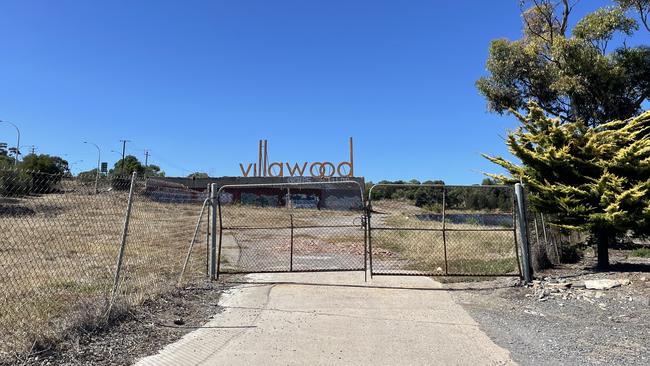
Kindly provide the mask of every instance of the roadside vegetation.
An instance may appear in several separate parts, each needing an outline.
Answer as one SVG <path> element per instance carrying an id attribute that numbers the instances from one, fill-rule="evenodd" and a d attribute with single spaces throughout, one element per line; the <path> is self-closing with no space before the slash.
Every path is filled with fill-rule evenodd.
<path id="1" fill-rule="evenodd" d="M 502 157 L 485 155 L 489 160 L 506 169 L 509 175 L 496 174 L 492 177 L 503 183 L 526 182 L 530 191 L 530 202 L 537 211 L 554 215 L 556 226 L 590 232 L 592 242 L 597 248 L 599 268 L 608 268 L 608 247 L 619 237 L 630 232 L 637 236 L 647 236 L 650 232 L 650 113 L 642 111 L 650 99 L 650 47 L 646 44 L 632 46 L 625 44 L 626 37 L 638 32 L 650 33 L 648 22 L 650 0 L 618 0 L 575 21 L 571 16 L 577 1 L 522 0 L 523 36 L 518 40 L 497 39 L 492 42 L 486 66 L 489 74 L 477 80 L 477 87 L 487 100 L 489 109 L 499 114 L 510 113 L 520 121 L 520 127 L 508 134 L 506 141 L 510 151 L 519 161 L 514 163 Z"/>
<path id="2" fill-rule="evenodd" d="M 173 290 L 177 282 L 201 205 L 157 202 L 148 198 L 142 189 L 137 190 L 133 205 L 116 302 L 110 314 L 107 310 L 113 285 L 128 193 L 110 189 L 110 185 L 102 185 L 98 194 L 84 186 L 78 179 L 62 178 L 55 186 L 56 193 L 0 196 L 1 207 L 0 214 L 0 264 L 3 279 L 0 284 L 0 360 L 28 352 L 37 352 L 48 348 L 80 329 L 90 331 L 96 327 L 104 327 L 148 299 Z M 205 277 L 204 246 L 196 245 L 185 278 L 187 282 Z M 205 218 L 199 234 L 205 237 Z M 50 175 L 41 175 L 43 180 L 49 179 Z"/>
<path id="3" fill-rule="evenodd" d="M 650 258 L 650 248 L 636 248 L 638 249 L 634 249 L 630 252 L 630 256 L 634 257 L 649 258 Z"/>
<path id="4" fill-rule="evenodd" d="M 378 181 L 378 186 L 374 188 L 370 197 L 370 188 L 375 184 L 369 181 L 366 185 L 366 197 L 369 197 L 374 201 L 385 200 L 408 200 L 413 202 L 416 207 L 435 212 L 441 212 L 444 193 L 446 207 L 450 209 L 460 208 L 479 211 L 484 210 L 497 210 L 506 211 L 511 210 L 513 202 L 511 191 L 500 187 L 492 187 L 498 183 L 491 178 L 484 178 L 480 185 L 486 188 L 444 186 L 444 181 L 440 180 L 427 181 L 421 182 L 415 179 L 408 181 Z"/>

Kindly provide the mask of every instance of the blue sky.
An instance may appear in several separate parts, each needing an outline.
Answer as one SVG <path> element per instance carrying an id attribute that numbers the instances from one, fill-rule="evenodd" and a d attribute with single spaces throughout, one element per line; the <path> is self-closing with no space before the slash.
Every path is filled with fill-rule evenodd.
<path id="1" fill-rule="evenodd" d="M 37 152 L 60 155 L 70 161 L 75 172 L 96 166 L 96 150 L 82 141 L 97 142 L 110 166 L 119 158 L 120 139 L 128 139 L 127 152 L 143 159 L 143 149 L 150 149 L 151 160 L 172 176 L 185 175 L 192 171 L 205 171 L 214 176 L 239 175 L 239 163 L 257 160 L 257 139 L 268 138 L 271 161 L 341 161 L 347 157 L 347 138 L 355 137 L 355 173 L 375 181 L 382 179 L 439 179 L 458 184 L 481 182 L 481 171 L 497 171 L 494 166 L 481 157 L 480 153 L 507 154 L 501 135 L 517 125 L 512 118 L 489 114 L 473 83 L 483 74 L 489 41 L 498 37 L 519 38 L 521 26 L 517 1 L 440 1 L 316 0 L 148 1 L 17 1 L 0 2 L 0 118 L 20 125 L 23 145 L 36 145 Z M 8 125 L 0 125 L 0 140 L 14 145 L 15 133 Z M 608 2 L 586 1 L 577 8 L 578 15 Z"/>

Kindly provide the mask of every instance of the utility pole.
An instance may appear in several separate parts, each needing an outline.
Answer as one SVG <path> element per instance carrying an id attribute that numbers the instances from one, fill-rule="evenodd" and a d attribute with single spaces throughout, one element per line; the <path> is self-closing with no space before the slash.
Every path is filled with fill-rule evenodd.
<path id="1" fill-rule="evenodd" d="M 144 175 L 146 179 L 147 170 L 148 166 L 148 162 L 149 152 L 146 148 L 144 151 L 145 159 L 145 166 Z"/>
<path id="2" fill-rule="evenodd" d="M 21 149 L 24 148 L 28 149 L 29 153 L 26 155 L 35 155 L 35 154 L 38 149 L 36 145 L 22 145 L 17 148 Z"/>
<path id="3" fill-rule="evenodd" d="M 121 174 L 125 174 L 124 169 L 124 163 L 126 143 L 131 141 L 129 140 L 120 140 L 120 143 L 121 141 L 123 145 L 122 152 L 121 169 L 120 167 L 121 173 Z"/>
<path id="4" fill-rule="evenodd" d="M 101 150 L 97 144 L 91 142 L 85 141 L 84 140 L 84 144 L 90 144 L 96 147 L 97 151 L 98 151 L 97 168 L 95 179 L 95 194 L 99 193 L 98 192 L 98 182 L 100 173 L 101 165 Z"/>

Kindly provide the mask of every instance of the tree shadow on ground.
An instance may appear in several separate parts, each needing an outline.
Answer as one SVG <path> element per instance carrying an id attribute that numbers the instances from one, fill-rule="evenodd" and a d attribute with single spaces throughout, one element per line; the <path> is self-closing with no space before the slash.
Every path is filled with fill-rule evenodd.
<path id="1" fill-rule="evenodd" d="M 610 264 L 610 268 L 606 271 L 611 272 L 650 272 L 650 262 L 646 263 L 637 263 L 621 262 Z"/>

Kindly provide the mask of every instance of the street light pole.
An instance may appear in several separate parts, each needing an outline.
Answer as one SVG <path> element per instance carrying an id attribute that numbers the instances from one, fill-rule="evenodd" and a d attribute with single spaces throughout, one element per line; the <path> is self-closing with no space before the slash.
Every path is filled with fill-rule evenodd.
<path id="1" fill-rule="evenodd" d="M 97 144 L 91 142 L 85 141 L 83 142 L 86 144 L 90 144 L 95 146 L 98 152 L 98 159 L 96 175 L 95 182 L 95 194 L 99 193 L 98 192 L 98 181 L 100 172 L 101 158 L 101 150 Z"/>
<path id="2" fill-rule="evenodd" d="M 5 122 L 3 123 L 7 123 L 11 125 L 16 129 L 17 133 L 17 141 L 15 155 L 14 167 L 18 166 L 17 165 L 19 153 L 20 145 L 20 131 L 18 127 L 13 123 L 8 121 L 2 120 L 0 120 L 0 123 Z"/>

